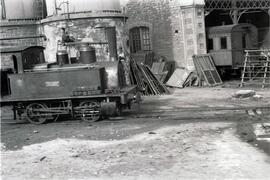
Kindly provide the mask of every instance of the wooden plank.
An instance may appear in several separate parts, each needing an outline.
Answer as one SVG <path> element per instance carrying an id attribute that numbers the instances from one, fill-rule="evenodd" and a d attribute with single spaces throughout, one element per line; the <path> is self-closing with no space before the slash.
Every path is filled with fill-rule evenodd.
<path id="1" fill-rule="evenodd" d="M 199 55 L 193 56 L 193 58 L 194 64 L 201 81 L 203 80 L 206 81 L 209 86 L 213 86 L 217 85 L 222 84 L 222 81 L 218 73 L 211 57 L 209 54 L 202 54 L 204 55 Z"/>
<path id="2" fill-rule="evenodd" d="M 179 68 L 175 70 L 173 74 L 170 78 L 166 84 L 168 86 L 174 87 L 183 88 L 183 86 L 186 80 L 191 72 L 185 69 L 179 69 Z"/>

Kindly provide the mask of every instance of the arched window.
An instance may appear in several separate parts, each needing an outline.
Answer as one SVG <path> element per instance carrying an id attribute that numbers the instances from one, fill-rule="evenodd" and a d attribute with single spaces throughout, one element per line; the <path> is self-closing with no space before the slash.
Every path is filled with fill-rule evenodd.
<path id="1" fill-rule="evenodd" d="M 147 51 L 151 50 L 150 36 L 149 32 L 149 28 L 144 26 L 139 26 L 141 27 L 135 27 L 129 30 L 130 47 L 131 53 L 135 53 L 139 51 Z"/>

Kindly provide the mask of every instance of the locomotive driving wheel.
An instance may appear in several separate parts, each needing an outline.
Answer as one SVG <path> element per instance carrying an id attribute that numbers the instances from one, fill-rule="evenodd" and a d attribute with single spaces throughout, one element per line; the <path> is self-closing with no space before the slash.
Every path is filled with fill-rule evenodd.
<path id="1" fill-rule="evenodd" d="M 39 103 L 31 103 L 33 104 L 29 104 L 26 108 L 26 117 L 29 122 L 35 124 L 40 124 L 45 123 L 48 118 L 52 116 L 48 116 L 48 113 L 47 115 L 46 111 L 48 108 L 45 104 Z"/>
<path id="2" fill-rule="evenodd" d="M 96 101 L 84 101 L 79 104 L 80 112 L 80 117 L 83 121 L 92 122 L 99 120 L 100 116 L 100 111 L 101 113 L 100 107 L 100 103 Z"/>

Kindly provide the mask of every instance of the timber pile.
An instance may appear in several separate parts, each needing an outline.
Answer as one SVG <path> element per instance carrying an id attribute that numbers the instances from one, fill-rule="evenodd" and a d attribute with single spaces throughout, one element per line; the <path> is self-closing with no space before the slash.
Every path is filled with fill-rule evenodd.
<path id="1" fill-rule="evenodd" d="M 132 58 L 130 61 L 130 76 L 131 84 L 133 84 L 137 85 L 139 89 L 143 94 L 144 95 L 158 95 L 167 94 L 171 93 L 169 91 L 164 84 L 159 81 L 151 71 L 150 68 L 142 63 L 136 63 Z"/>

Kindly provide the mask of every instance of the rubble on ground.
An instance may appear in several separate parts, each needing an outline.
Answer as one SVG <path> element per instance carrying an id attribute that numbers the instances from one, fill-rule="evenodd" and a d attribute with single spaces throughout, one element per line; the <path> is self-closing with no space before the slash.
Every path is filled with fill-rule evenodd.
<path id="1" fill-rule="evenodd" d="M 254 97 L 256 94 L 257 93 L 253 90 L 240 90 L 235 93 L 233 95 L 234 98 L 245 98 Z"/>

